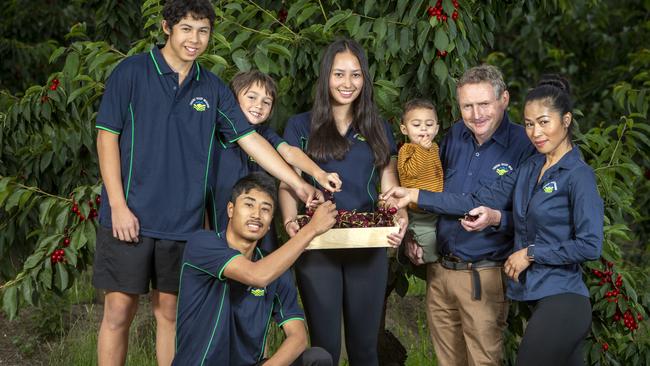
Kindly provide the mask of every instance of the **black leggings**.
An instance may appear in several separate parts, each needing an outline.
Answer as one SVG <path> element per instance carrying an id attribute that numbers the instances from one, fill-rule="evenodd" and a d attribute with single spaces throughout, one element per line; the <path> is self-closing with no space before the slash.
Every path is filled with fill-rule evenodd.
<path id="1" fill-rule="evenodd" d="M 589 298 L 575 294 L 565 293 L 544 298 L 538 301 L 534 306 L 533 312 L 525 331 L 517 356 L 516 365 L 521 366 L 547 365 L 560 366 L 584 366 L 583 342 L 590 330 L 592 314 Z"/>
<path id="2" fill-rule="evenodd" d="M 300 291 L 310 335 L 311 345 L 324 348 L 332 357 L 334 365 L 338 365 L 341 347 L 341 314 L 344 318 L 346 348 L 350 365 L 372 366 L 378 364 L 377 343 L 388 274 L 386 249 L 382 248 L 369 249 L 316 250 L 304 252 L 296 263 L 295 269 L 298 287 Z"/>

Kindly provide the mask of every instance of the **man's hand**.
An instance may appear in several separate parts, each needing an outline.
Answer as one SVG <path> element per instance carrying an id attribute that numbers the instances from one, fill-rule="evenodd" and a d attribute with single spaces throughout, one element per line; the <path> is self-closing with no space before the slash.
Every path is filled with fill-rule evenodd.
<path id="1" fill-rule="evenodd" d="M 319 205 L 315 211 L 309 222 L 304 228 L 310 227 L 309 228 L 315 231 L 315 235 L 319 235 L 327 231 L 335 225 L 336 221 L 336 217 L 338 212 L 336 209 L 336 205 L 330 201 L 328 201 Z"/>
<path id="2" fill-rule="evenodd" d="M 140 229 L 138 219 L 130 210 L 126 205 L 121 207 L 111 207 L 112 224 L 113 236 L 121 241 L 132 242 L 138 242 L 139 231 Z"/>
<path id="3" fill-rule="evenodd" d="M 416 203 L 419 195 L 419 189 L 411 189 L 398 186 L 395 186 L 380 195 L 380 199 L 386 201 L 386 206 L 391 207 L 395 207 L 399 209 L 404 208 L 410 203 Z"/>
<path id="4" fill-rule="evenodd" d="M 475 208 L 468 212 L 469 215 L 477 218 L 470 220 L 466 218 L 461 219 L 461 224 L 464 229 L 469 232 L 476 231 L 480 231 L 484 230 L 487 226 L 499 226 L 501 219 L 501 213 L 499 210 L 495 210 L 485 206 L 480 206 Z"/>
<path id="5" fill-rule="evenodd" d="M 530 266 L 531 261 L 527 254 L 527 248 L 523 248 L 514 253 L 509 256 L 504 265 L 504 271 L 506 275 L 515 281 L 519 283 L 519 275 Z"/>
<path id="6" fill-rule="evenodd" d="M 298 233 L 299 229 L 300 231 L 300 227 L 299 225 L 296 221 L 296 219 L 293 219 L 284 223 L 285 230 L 291 239 L 293 237 Z"/>
<path id="7" fill-rule="evenodd" d="M 423 251 L 422 247 L 418 245 L 414 238 L 409 238 L 411 239 L 406 241 L 405 254 L 410 259 L 413 264 L 418 265 L 424 264 L 423 257 Z"/>
<path id="8" fill-rule="evenodd" d="M 330 192 L 341 192 L 342 181 L 337 173 L 329 173 L 322 171 L 314 177 L 319 184 L 324 188 Z"/>

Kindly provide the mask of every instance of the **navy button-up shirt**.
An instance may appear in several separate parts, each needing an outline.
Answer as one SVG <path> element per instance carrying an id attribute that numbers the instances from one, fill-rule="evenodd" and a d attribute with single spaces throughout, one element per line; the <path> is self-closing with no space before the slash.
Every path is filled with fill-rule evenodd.
<path id="1" fill-rule="evenodd" d="M 455 123 L 447 133 L 441 144 L 440 154 L 444 172 L 444 192 L 467 194 L 474 192 L 483 186 L 489 185 L 499 177 L 510 172 L 536 152 L 526 135 L 523 127 L 511 122 L 505 113 L 501 123 L 491 138 L 481 145 L 476 143 L 472 133 L 461 120 Z M 490 228 L 480 232 L 468 232 L 463 229 L 458 220 L 458 216 L 441 215 L 438 222 L 438 247 L 442 255 L 454 255 L 466 261 L 476 261 L 485 259 L 496 260 L 504 260 L 510 254 L 512 247 L 512 215 L 509 209 L 502 211 L 502 223 L 498 229 Z"/>
<path id="2" fill-rule="evenodd" d="M 555 164 L 547 170 L 538 183 L 537 179 L 545 162 L 545 156 L 535 155 L 515 171 L 470 195 L 436 193 L 421 191 L 418 204 L 429 210 L 459 215 L 477 206 L 483 205 L 498 209 L 512 208 L 515 232 L 514 251 L 534 245 L 534 262 L 519 276 L 519 282 L 508 281 L 508 297 L 520 301 L 535 300 L 548 296 L 563 293 L 573 293 L 589 297 L 587 288 L 583 281 L 580 263 L 599 258 L 602 249 L 604 214 L 603 202 L 598 192 L 593 170 L 582 160 L 578 148 L 574 147 Z"/>

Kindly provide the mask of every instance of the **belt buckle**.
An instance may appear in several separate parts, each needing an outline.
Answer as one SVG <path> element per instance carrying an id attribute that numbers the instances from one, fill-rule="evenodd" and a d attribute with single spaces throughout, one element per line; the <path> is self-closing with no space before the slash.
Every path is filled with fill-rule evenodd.
<path id="1" fill-rule="evenodd" d="M 447 261 L 455 263 L 460 263 L 465 262 L 460 258 L 456 256 L 451 254 L 448 254 L 444 256 L 444 259 Z"/>

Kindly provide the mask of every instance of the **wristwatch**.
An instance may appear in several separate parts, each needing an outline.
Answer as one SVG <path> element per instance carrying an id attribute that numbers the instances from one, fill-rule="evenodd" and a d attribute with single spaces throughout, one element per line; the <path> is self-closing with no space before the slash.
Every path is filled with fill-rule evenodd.
<path id="1" fill-rule="evenodd" d="M 534 252 L 535 245 L 530 245 L 527 247 L 527 251 L 526 254 L 529 260 L 534 261 L 535 257 Z"/>

